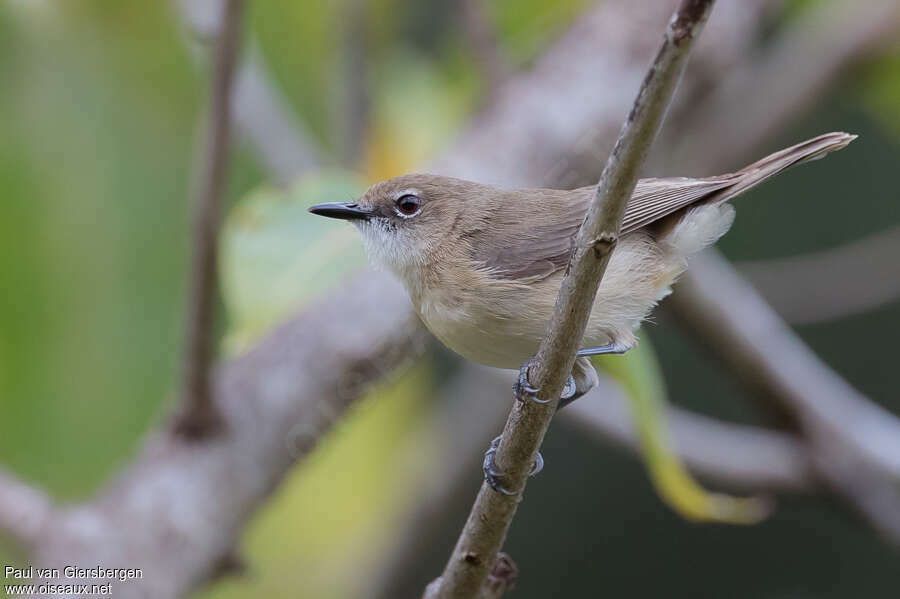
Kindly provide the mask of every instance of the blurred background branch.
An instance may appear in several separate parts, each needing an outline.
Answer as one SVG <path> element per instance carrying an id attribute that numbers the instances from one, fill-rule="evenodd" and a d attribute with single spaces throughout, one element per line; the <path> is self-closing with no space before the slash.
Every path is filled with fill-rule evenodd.
<path id="1" fill-rule="evenodd" d="M 274 331 L 253 350 L 220 366 L 214 379 L 215 401 L 229 432 L 202 442 L 185 442 L 163 429 L 149 436 L 138 456 L 93 500 L 75 506 L 43 511 L 43 520 L 30 525 L 40 533 L 34 535 L 34 562 L 49 565 L 140 564 L 145 578 L 119 587 L 117 598 L 152 596 L 158 599 L 178 598 L 222 573 L 221 564 L 235 561 L 236 546 L 244 525 L 299 458 L 304 458 L 372 381 L 387 376 L 400 363 L 415 354 L 419 337 L 412 322 L 370 307 L 377 301 L 388 301 L 401 307 L 409 303 L 403 290 L 387 276 L 371 276 L 322 299 L 296 319 Z M 353 331 L 345 330 L 347 314 L 354 315 Z"/>
<path id="2" fill-rule="evenodd" d="M 824 322 L 868 311 L 883 306 L 900 298 L 900 234 L 900 228 L 895 227 L 834 248 L 782 258 L 742 262 L 738 264 L 739 270 L 762 294 L 781 317 L 791 324 L 799 325 Z"/>
<path id="3" fill-rule="evenodd" d="M 874 0 L 864 3 L 845 0 L 812 4 L 761 51 L 752 52 L 712 88 L 694 112 L 694 118 L 685 119 L 668 130 L 670 153 L 659 152 L 657 162 L 660 168 L 699 175 L 735 168 L 749 155 L 754 155 L 784 131 L 789 123 L 812 108 L 850 67 L 896 43 L 900 22 L 900 4 L 893 0 Z M 741 101 L 759 90 L 765 90 L 765 101 L 745 103 Z M 745 106 L 738 119 L 733 108 L 738 105 Z"/>
<path id="4" fill-rule="evenodd" d="M 757 390 L 769 401 L 775 402 L 797 422 L 805 437 L 810 458 L 818 474 L 864 514 L 878 529 L 895 543 L 900 541 L 900 420 L 861 395 L 816 357 L 790 330 L 755 291 L 715 252 L 707 252 L 694 259 L 691 271 L 682 278 L 669 303 L 687 333 L 708 346 L 736 377 Z"/>
<path id="5" fill-rule="evenodd" d="M 227 185 L 232 121 L 231 110 L 234 73 L 243 32 L 244 0 L 224 0 L 222 5 L 221 26 L 215 38 L 215 48 L 211 65 L 211 81 L 206 130 L 196 188 L 197 197 L 193 207 L 188 302 L 185 326 L 185 340 L 180 412 L 175 423 L 176 429 L 186 436 L 195 438 L 216 432 L 223 424 L 213 399 L 210 387 L 211 368 L 214 358 L 213 328 L 217 293 L 218 242 L 224 193 Z"/>
<path id="6" fill-rule="evenodd" d="M 282 184 L 291 183 L 304 172 L 320 164 L 321 160 L 315 147 L 310 142 L 310 134 L 292 112 L 282 92 L 274 83 L 255 40 L 251 39 L 244 44 L 246 48 L 239 62 L 232 96 L 234 121 L 240 133 L 251 145 L 269 172 L 272 179 Z M 175 4 L 180 17 L 195 39 L 200 41 L 213 39 L 217 30 L 221 0 L 177 0 Z M 194 55 L 198 54 L 199 48 L 194 47 Z"/>
<path id="7" fill-rule="evenodd" d="M 31 549 L 42 533 L 41 528 L 45 524 L 52 507 L 49 497 L 41 491 L 23 482 L 5 468 L 0 467 L 0 532 L 5 532 L 14 538 L 27 548 Z"/>

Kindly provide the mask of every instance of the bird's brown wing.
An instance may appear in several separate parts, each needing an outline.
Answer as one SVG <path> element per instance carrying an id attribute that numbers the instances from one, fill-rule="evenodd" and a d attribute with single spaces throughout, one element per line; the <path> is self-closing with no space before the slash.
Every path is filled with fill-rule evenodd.
<path id="1" fill-rule="evenodd" d="M 716 192 L 733 186 L 741 176 L 740 174 L 729 174 L 720 176 L 700 179 L 682 178 L 661 178 L 643 179 L 639 181 L 631 198 L 627 204 L 622 224 L 622 233 L 625 234 L 650 224 L 689 205 L 709 197 Z"/>
<path id="2" fill-rule="evenodd" d="M 732 198 L 796 164 L 820 158 L 849 144 L 857 136 L 841 132 L 832 132 L 818 136 L 772 154 L 734 173 L 705 178 L 660 178 L 639 180 L 627 205 L 622 225 L 622 234 L 629 233 L 698 202 L 722 202 Z M 505 279 L 526 281 L 544 278 L 566 266 L 574 243 L 574 238 L 585 216 L 596 187 L 592 186 L 569 191 L 530 190 L 529 194 L 537 194 L 536 200 L 545 206 L 538 224 L 523 234 L 504 240 L 502 244 L 492 243 L 474 246 L 474 258 L 490 269 L 492 276 Z M 493 231 L 491 238 L 496 241 L 498 231 Z"/>
<path id="3" fill-rule="evenodd" d="M 565 267 L 568 262 L 576 234 L 584 219 L 595 189 L 591 186 L 566 192 L 554 190 L 532 190 L 542 195 L 538 201 L 547 205 L 537 224 L 502 243 L 473 243 L 474 258 L 488 269 L 492 277 L 525 282 L 542 279 Z M 679 209 L 734 184 L 735 174 L 707 179 L 672 178 L 662 179 L 644 179 L 639 181 L 632 197 L 627 205 L 622 227 L 623 234 L 635 230 Z M 492 241 L 498 232 L 495 228 Z"/>

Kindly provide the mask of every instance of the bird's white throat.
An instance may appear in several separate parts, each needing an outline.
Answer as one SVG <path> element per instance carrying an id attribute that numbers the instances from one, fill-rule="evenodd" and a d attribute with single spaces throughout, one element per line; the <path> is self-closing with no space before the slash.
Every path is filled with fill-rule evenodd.
<path id="1" fill-rule="evenodd" d="M 403 282 L 411 293 L 420 292 L 423 285 L 423 271 L 429 248 L 427 242 L 418 238 L 405 229 L 394 226 L 383 218 L 376 217 L 365 221 L 358 221 L 354 223 L 360 231 L 368 258 L 374 267 L 391 272 Z"/>

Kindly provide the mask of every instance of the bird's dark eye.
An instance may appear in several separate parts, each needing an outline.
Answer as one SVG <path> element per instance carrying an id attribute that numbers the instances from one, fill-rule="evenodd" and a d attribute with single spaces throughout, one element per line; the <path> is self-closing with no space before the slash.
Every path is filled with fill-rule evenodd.
<path id="1" fill-rule="evenodd" d="M 421 203 L 418 197 L 413 194 L 406 194 L 398 198 L 395 205 L 399 213 L 404 216 L 414 216 L 420 209 Z"/>

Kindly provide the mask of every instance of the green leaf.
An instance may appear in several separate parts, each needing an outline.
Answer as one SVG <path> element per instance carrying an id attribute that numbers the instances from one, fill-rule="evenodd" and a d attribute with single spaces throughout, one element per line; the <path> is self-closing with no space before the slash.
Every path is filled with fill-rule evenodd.
<path id="1" fill-rule="evenodd" d="M 900 104 L 900 46 L 894 50 L 874 60 L 864 69 L 859 87 L 862 91 L 861 96 L 864 108 L 879 121 L 891 130 L 895 138 L 900 136 L 900 116 L 896 107 Z"/>
<path id="2" fill-rule="evenodd" d="M 665 414 L 667 395 L 661 371 L 652 347 L 645 337 L 638 346 L 622 356 L 595 358 L 595 365 L 620 382 L 626 389 L 634 421 L 641 443 L 642 457 L 652 482 L 662 500 L 686 520 L 737 524 L 756 524 L 770 514 L 770 502 L 758 497 L 741 498 L 706 490 L 693 478 L 672 448 L 667 429 Z"/>
<path id="3" fill-rule="evenodd" d="M 315 203 L 337 201 L 353 201 L 366 190 L 365 181 L 351 173 L 338 170 L 306 174 L 288 191 L 271 188 L 258 189 L 239 202 L 227 218 L 220 241 L 220 270 L 225 304 L 228 316 L 228 330 L 225 340 L 225 350 L 230 353 L 243 351 L 274 325 L 282 321 L 311 299 L 317 296 L 348 273 L 366 263 L 358 232 L 344 222 L 309 215 L 307 208 Z"/>

